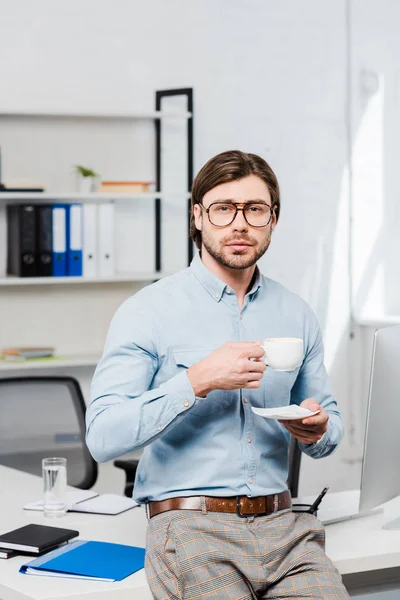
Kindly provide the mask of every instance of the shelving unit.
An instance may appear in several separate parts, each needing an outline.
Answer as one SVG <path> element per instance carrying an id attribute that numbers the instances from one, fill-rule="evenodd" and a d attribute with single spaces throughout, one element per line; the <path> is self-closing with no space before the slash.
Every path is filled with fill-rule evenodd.
<path id="1" fill-rule="evenodd" d="M 78 193 L 62 193 L 40 192 L 31 193 L 25 192 L 18 193 L 12 192 L 0 192 L 0 202 L 4 202 L 8 203 L 11 201 L 37 203 L 49 204 L 60 201 L 67 204 L 77 202 L 105 203 L 112 201 L 122 201 L 131 202 L 137 199 L 144 199 L 153 200 L 156 198 L 164 199 L 166 195 L 161 192 L 116 193 L 112 194 L 99 192 L 86 194 Z M 178 196 L 185 198 L 190 197 L 190 192 L 168 192 L 167 197 Z"/>
<path id="2" fill-rule="evenodd" d="M 99 203 L 105 203 L 111 201 L 132 201 L 136 199 L 146 199 L 154 201 L 155 211 L 155 271 L 159 273 L 162 269 L 161 246 L 162 227 L 161 222 L 162 208 L 161 201 L 166 197 L 161 188 L 162 178 L 161 158 L 162 148 L 162 132 L 161 123 L 163 119 L 185 119 L 187 123 L 187 192 L 168 192 L 169 197 L 180 195 L 186 200 L 188 211 L 187 224 L 189 232 L 190 220 L 190 193 L 193 177 L 193 90 L 189 88 L 178 88 L 176 89 L 156 91 L 155 110 L 151 111 L 136 110 L 116 111 L 101 110 L 87 111 L 54 110 L 48 109 L 36 110 L 22 109 L 7 107 L 0 110 L 0 118 L 34 119 L 39 118 L 45 119 L 126 120 L 153 120 L 155 127 L 156 153 L 155 159 L 156 175 L 156 188 L 155 192 L 111 194 L 99 193 L 87 194 L 47 192 L 43 193 L 5 192 L 0 192 L 0 203 L 7 201 L 28 201 L 34 203 L 51 203 L 55 201 L 61 201 L 67 203 L 88 201 Z M 186 96 L 187 110 L 162 110 L 163 99 L 179 96 Z M 188 235 L 188 246 L 187 253 L 189 264 L 193 256 L 193 245 Z"/>
<path id="3" fill-rule="evenodd" d="M 26 286 L 47 285 L 80 284 L 110 283 L 137 282 L 151 282 L 171 274 L 152 271 L 144 273 L 128 273 L 116 274 L 112 276 L 82 277 L 20 277 L 8 276 L 4 278 L 0 278 L 0 286 Z"/>
<path id="4" fill-rule="evenodd" d="M 46 359 L 31 359 L 23 361 L 10 361 L 0 360 L 0 371 L 26 371 L 26 370 L 71 368 L 82 367 L 95 367 L 100 358 L 100 354 L 96 355 L 89 355 L 73 355 L 56 357 L 48 360 Z"/>
<path id="5" fill-rule="evenodd" d="M 0 109 L 0 116 L 5 117 L 32 118 L 71 118 L 94 119 L 124 119 L 128 120 L 145 119 L 188 118 L 192 118 L 192 111 L 164 111 L 160 110 L 148 111 L 143 111 L 139 110 L 129 111 L 111 112 L 106 110 L 102 111 L 97 110 L 93 111 L 73 111 L 67 110 L 63 111 L 45 110 L 24 110 L 9 108 Z M 164 94 L 171 93 L 172 90 L 160 93 Z M 180 92 L 180 90 L 173 90 L 175 92 Z"/>
<path id="6" fill-rule="evenodd" d="M 8 118 L 8 131 L 23 126 L 26 121 L 28 131 L 33 122 L 44 130 L 58 131 L 58 119 L 76 129 L 78 120 L 87 120 L 101 132 L 103 128 L 107 132 L 111 126 L 110 122 L 116 120 L 120 131 L 125 131 L 131 121 L 146 120 L 154 123 L 155 145 L 155 191 L 131 193 L 85 193 L 49 191 L 36 193 L 0 191 L 0 209 L 11 203 L 23 203 L 42 204 L 88 202 L 97 204 L 115 202 L 120 208 L 132 205 L 137 201 L 148 201 L 154 209 L 155 247 L 153 269 L 151 263 L 145 272 L 136 271 L 134 264 L 140 264 L 140 255 L 135 255 L 131 273 L 127 262 L 121 267 L 122 272 L 112 276 L 82 277 L 43 277 L 23 278 L 11 276 L 0 278 L 0 312 L 4 320 L 3 329 L 0 321 L 3 337 L 2 345 L 47 345 L 53 345 L 62 357 L 52 360 L 41 360 L 25 362 L 0 361 L 0 371 L 4 377 L 8 371 L 37 371 L 41 369 L 70 369 L 95 366 L 100 358 L 102 345 L 107 327 L 117 306 L 132 293 L 144 285 L 171 274 L 163 268 L 161 251 L 162 245 L 162 207 L 182 202 L 187 218 L 188 233 L 189 223 L 190 193 L 193 175 L 193 92 L 191 88 L 157 91 L 155 95 L 155 110 L 59 110 L 49 108 L 34 110 L 6 107 L 0 109 L 0 121 Z M 183 181 L 183 190 L 167 191 L 162 188 L 168 185 L 167 174 L 162 155 L 166 150 L 164 135 L 169 134 L 162 124 L 169 126 L 169 119 L 184 120 L 187 124 L 186 130 L 178 124 L 178 128 L 185 138 L 184 160 L 187 152 L 187 184 Z M 169 107 L 164 101 L 175 96 L 186 99 L 186 107 L 179 102 L 183 110 L 162 110 Z M 192 243 L 188 235 L 187 256 L 189 262 L 192 257 Z M 30 311 L 34 311 L 35 321 L 31 327 Z M 84 354 L 85 347 L 90 348 L 91 354 Z M 19 336 L 21 331 L 29 333 L 23 337 Z M 68 349 L 64 356 L 63 347 Z M 176 131 L 174 122 L 171 128 Z"/>

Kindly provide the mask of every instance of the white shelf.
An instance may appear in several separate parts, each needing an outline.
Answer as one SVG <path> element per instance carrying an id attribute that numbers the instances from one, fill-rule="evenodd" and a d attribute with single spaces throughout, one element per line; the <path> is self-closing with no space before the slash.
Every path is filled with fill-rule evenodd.
<path id="1" fill-rule="evenodd" d="M 0 371 L 2 372 L 7 371 L 39 369 L 53 369 L 73 367 L 93 367 L 97 365 L 101 355 L 99 354 L 93 355 L 78 355 L 64 356 L 47 360 L 45 359 L 32 359 L 21 361 L 0 360 Z"/>
<path id="2" fill-rule="evenodd" d="M 152 119 L 177 118 L 182 118 L 186 119 L 192 117 L 192 113 L 187 111 L 116 111 L 112 112 L 105 110 L 76 111 L 64 110 L 55 111 L 51 109 L 42 109 L 36 110 L 28 109 L 0 108 L 0 117 L 22 117 L 65 118 L 100 119 L 124 119 L 129 120 Z"/>
<path id="3" fill-rule="evenodd" d="M 370 316 L 360 317 L 355 319 L 355 323 L 360 326 L 373 327 L 377 328 L 387 326 L 400 324 L 400 315 L 383 315 L 381 316 Z"/>
<path id="4" fill-rule="evenodd" d="M 190 192 L 149 192 L 127 193 L 121 193 L 117 192 L 113 193 L 88 193 L 86 194 L 73 192 L 69 193 L 64 192 L 60 193 L 42 192 L 0 192 L 0 201 L 19 201 L 23 200 L 31 202 L 50 203 L 61 201 L 64 203 L 83 202 L 87 201 L 97 203 L 103 203 L 113 201 L 130 201 L 138 199 L 144 199 L 153 200 L 157 198 L 162 199 L 166 197 L 169 198 L 179 196 L 190 198 Z"/>
<path id="5" fill-rule="evenodd" d="M 121 274 L 117 274 L 113 276 L 82 277 L 20 277 L 8 276 L 4 278 L 0 278 L 0 286 L 15 286 L 40 285 L 82 284 L 111 283 L 148 282 L 157 280 L 171 274 L 152 271 L 152 272 Z"/>

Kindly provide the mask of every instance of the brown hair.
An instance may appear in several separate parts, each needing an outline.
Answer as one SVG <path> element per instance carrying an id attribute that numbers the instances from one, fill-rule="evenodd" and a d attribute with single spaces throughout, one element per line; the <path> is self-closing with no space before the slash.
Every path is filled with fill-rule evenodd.
<path id="1" fill-rule="evenodd" d="M 280 196 L 279 185 L 276 176 L 271 168 L 265 160 L 256 154 L 246 153 L 236 150 L 223 152 L 210 159 L 200 170 L 194 179 L 191 196 L 190 236 L 200 250 L 202 241 L 202 233 L 195 227 L 194 212 L 193 208 L 195 204 L 200 204 L 205 194 L 212 189 L 221 184 L 241 179 L 251 175 L 255 175 L 264 181 L 268 188 L 271 196 L 272 205 L 278 222 L 280 211 Z"/>

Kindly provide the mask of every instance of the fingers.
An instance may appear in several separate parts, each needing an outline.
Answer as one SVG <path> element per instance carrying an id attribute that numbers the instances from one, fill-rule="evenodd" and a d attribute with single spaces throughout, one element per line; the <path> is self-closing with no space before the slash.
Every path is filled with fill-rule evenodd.
<path id="1" fill-rule="evenodd" d="M 245 380 L 250 381 L 257 380 L 261 380 L 263 377 L 263 372 L 251 371 L 250 372 L 246 372 L 243 376 Z"/>
<path id="2" fill-rule="evenodd" d="M 307 425 L 311 425 L 312 426 L 325 424 L 328 421 L 329 417 L 325 412 L 322 414 L 316 415 L 312 417 L 308 417 L 302 420 L 302 423 L 307 426 Z"/>
<path id="3" fill-rule="evenodd" d="M 250 361 L 249 360 L 250 364 L 249 366 L 248 361 L 245 365 L 246 370 L 249 369 L 249 372 L 253 372 L 264 373 L 265 369 L 267 368 L 265 363 L 261 361 Z"/>
<path id="4" fill-rule="evenodd" d="M 264 355 L 264 351 L 263 347 L 259 344 L 258 344 L 252 342 L 248 342 L 249 346 L 243 349 L 243 350 L 240 355 L 241 358 L 262 358 Z"/>
<path id="5" fill-rule="evenodd" d="M 310 428 L 301 427 L 293 425 L 286 425 L 286 422 L 284 422 L 280 421 L 286 428 L 289 432 L 295 435 L 302 435 L 306 436 L 318 434 L 323 433 L 324 428 L 323 427 L 316 429 L 315 428 L 309 429 Z"/>
<path id="6" fill-rule="evenodd" d="M 303 444 L 307 445 L 316 443 L 319 440 L 321 436 L 315 436 L 308 438 L 299 436 L 295 436 L 298 441 Z"/>
<path id="7" fill-rule="evenodd" d="M 320 409 L 320 406 L 318 402 L 313 398 L 308 398 L 301 402 L 300 406 L 308 409 L 312 411 L 314 411 Z"/>
<path id="8" fill-rule="evenodd" d="M 285 425 L 285 427 L 293 437 L 294 437 L 300 442 L 304 444 L 312 444 L 317 442 L 323 435 L 325 431 L 320 431 L 298 430 L 293 428 Z"/>
<path id="9" fill-rule="evenodd" d="M 255 381 L 250 381 L 242 388 L 245 389 L 256 389 L 260 387 L 261 383 L 259 380 L 253 380 Z"/>

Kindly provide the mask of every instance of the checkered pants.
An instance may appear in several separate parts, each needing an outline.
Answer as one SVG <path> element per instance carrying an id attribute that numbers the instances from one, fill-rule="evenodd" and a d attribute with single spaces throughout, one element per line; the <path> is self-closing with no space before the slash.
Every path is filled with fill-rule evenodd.
<path id="1" fill-rule="evenodd" d="M 234 514 L 181 510 L 174 510 L 157 515 L 150 520 L 147 534 L 146 575 L 155 600 L 205 600 L 295 599 L 304 598 L 332 600 L 349 598 L 338 571 L 324 553 L 325 537 L 324 528 L 318 520 L 311 515 L 284 510 L 272 515 L 254 518 L 241 518 Z"/>

